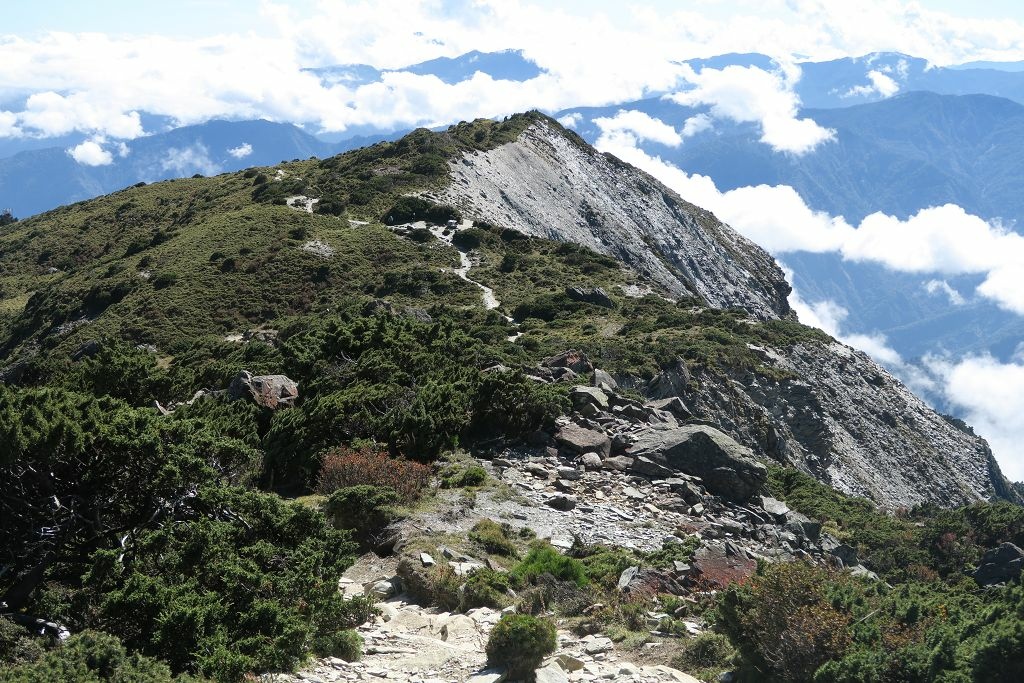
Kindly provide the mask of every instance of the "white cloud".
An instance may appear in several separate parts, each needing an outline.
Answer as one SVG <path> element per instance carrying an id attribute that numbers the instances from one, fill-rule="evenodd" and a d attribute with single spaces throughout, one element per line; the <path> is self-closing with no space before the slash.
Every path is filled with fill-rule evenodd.
<path id="1" fill-rule="evenodd" d="M 672 147 L 677 147 L 682 143 L 683 137 L 671 126 L 643 112 L 634 110 L 620 110 L 612 117 L 601 117 L 594 119 L 593 123 L 601 130 L 602 135 L 612 136 L 625 134 L 637 141 L 649 141 Z"/>
<path id="2" fill-rule="evenodd" d="M 847 309 L 830 300 L 811 302 L 805 301 L 795 287 L 788 298 L 791 307 L 803 324 L 818 328 L 846 344 L 865 352 L 876 361 L 895 371 L 905 370 L 905 364 L 899 353 L 889 345 L 885 336 L 879 333 L 868 334 L 843 332 L 843 324 L 849 313 Z M 793 282 L 793 273 L 783 266 L 788 281 Z"/>
<path id="3" fill-rule="evenodd" d="M 247 143 L 243 143 L 238 146 L 227 150 L 231 156 L 237 159 L 242 159 L 252 154 L 253 148 L 251 144 Z"/>
<path id="4" fill-rule="evenodd" d="M 161 162 L 161 171 L 173 171 L 176 175 L 183 176 L 198 173 L 205 175 L 214 175 L 220 172 L 220 167 L 210 159 L 208 147 L 200 143 L 196 143 L 188 147 L 168 149 L 165 157 Z"/>
<path id="5" fill-rule="evenodd" d="M 561 125 L 567 128 L 576 128 L 582 120 L 582 114 L 578 112 L 572 112 L 557 119 Z"/>
<path id="6" fill-rule="evenodd" d="M 709 105 L 712 116 L 740 122 L 757 122 L 762 130 L 761 140 L 776 150 L 800 155 L 809 152 L 822 143 L 834 138 L 834 131 L 822 127 L 809 118 L 797 118 L 799 99 L 791 88 L 799 78 L 799 70 L 793 67 L 781 73 L 766 71 L 756 67 L 728 66 L 720 70 L 705 68 L 697 72 L 690 71 L 685 77 L 695 87 L 669 95 L 670 99 L 683 106 Z"/>
<path id="7" fill-rule="evenodd" d="M 18 120 L 18 116 L 13 112 L 0 110 L 0 137 L 15 137 L 20 136 L 21 132 L 17 124 Z"/>
<path id="8" fill-rule="evenodd" d="M 978 274 L 986 276 L 975 292 L 1012 312 L 1024 315 L 1024 237 L 995 222 L 990 223 L 953 204 L 927 208 L 905 220 L 879 213 L 868 215 L 856 228 L 843 218 L 812 210 L 792 187 L 760 185 L 721 192 L 709 177 L 688 174 L 677 167 L 640 149 L 633 135 L 603 135 L 594 142 L 598 150 L 610 152 L 652 174 L 689 201 L 710 210 L 741 233 L 776 255 L 797 251 L 839 253 L 845 260 L 877 263 L 897 271 L 927 274 L 959 275 Z"/>
<path id="9" fill-rule="evenodd" d="M 879 70 L 871 70 L 866 74 L 871 84 L 865 85 L 855 86 L 851 88 L 841 96 L 843 97 L 864 96 L 877 93 L 883 97 L 889 97 L 897 93 L 901 86 L 892 78 Z M 906 70 L 906 61 L 901 61 L 901 62 Z M 887 66 L 885 68 L 891 71 Z"/>
<path id="10" fill-rule="evenodd" d="M 944 399 L 950 403 L 978 433 L 988 440 L 1005 474 L 1012 480 L 1024 481 L 1024 420 L 1020 419 L 1024 412 L 1024 363 L 1017 361 L 1003 363 L 986 354 L 953 361 L 948 358 L 932 356 L 925 359 L 925 366 L 937 379 Z"/>
<path id="11" fill-rule="evenodd" d="M 967 302 L 961 293 L 950 285 L 945 280 L 933 279 L 924 284 L 924 289 L 930 294 L 936 294 L 940 293 L 945 295 L 953 306 L 961 306 Z"/>
<path id="12" fill-rule="evenodd" d="M 105 141 L 101 138 L 97 138 L 85 141 L 78 145 L 67 150 L 68 154 L 79 164 L 90 166 L 99 166 L 108 165 L 113 162 L 113 155 L 100 145 Z"/>
<path id="13" fill-rule="evenodd" d="M 564 6 L 527 0 L 473 0 L 453 8 L 435 0 L 339 0 L 317 3 L 314 11 L 302 13 L 285 3 L 265 1 L 260 8 L 272 29 L 245 35 L 228 32 L 201 38 L 51 32 L 33 37 L 0 36 L 0 100 L 14 101 L 31 94 L 23 110 L 0 113 L 0 135 L 58 135 L 76 130 L 125 140 L 143 134 L 139 112 L 166 115 L 185 125 L 216 117 L 255 118 L 307 123 L 333 132 L 369 123 L 392 127 L 436 124 L 533 108 L 555 111 L 572 106 L 606 105 L 677 90 L 687 70 L 677 60 L 733 52 L 764 52 L 787 64 L 795 54 L 818 60 L 896 50 L 922 56 L 938 64 L 993 58 L 1024 59 L 1024 25 L 1011 21 L 988 21 L 922 9 L 916 2 L 811 0 L 770 0 L 669 9 L 627 4 Z M 379 83 L 353 88 L 347 83 L 322 83 L 303 68 L 337 64 L 370 64 L 386 70 L 437 57 L 517 47 L 547 72 L 523 84 L 509 84 L 480 74 L 453 86 L 431 77 L 391 72 Z M 800 153 L 828 137 L 818 125 L 792 115 L 793 97 L 764 74 L 704 71 L 696 86 L 700 101 L 714 102 L 722 113 L 732 112 L 731 99 L 750 89 L 766 143 Z M 872 85 L 887 87 L 881 70 Z M 702 122 L 696 122 L 682 134 L 692 134 Z M 793 75 L 780 77 L 790 86 Z"/>
<path id="14" fill-rule="evenodd" d="M 711 116 L 701 113 L 688 118 L 684 123 L 681 135 L 685 138 L 691 137 L 697 134 L 710 129 L 713 127 L 713 120 Z"/>

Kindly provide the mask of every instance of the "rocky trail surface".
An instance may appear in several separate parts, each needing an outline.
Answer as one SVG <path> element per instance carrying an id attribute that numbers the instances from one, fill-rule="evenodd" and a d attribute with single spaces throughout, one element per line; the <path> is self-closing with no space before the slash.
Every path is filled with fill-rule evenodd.
<path id="1" fill-rule="evenodd" d="M 577 543 L 634 549 L 642 553 L 688 542 L 696 547 L 691 559 L 660 568 L 638 565 L 621 572 L 617 591 L 641 596 L 668 593 L 688 599 L 751 577 L 759 561 L 788 561 L 799 558 L 872 576 L 858 561 L 855 550 L 822 532 L 819 524 L 760 493 L 766 474 L 751 452 L 712 426 L 684 422 L 681 405 L 672 401 L 642 403 L 618 394 L 601 371 L 590 371 L 589 382 L 573 389 L 574 411 L 560 419 L 549 442 L 497 449 L 477 461 L 498 485 L 477 490 L 469 499 L 458 490 L 439 490 L 433 504 L 402 521 L 392 532 L 393 548 L 389 556 L 365 555 L 341 577 L 340 588 L 349 596 L 372 594 L 381 598 L 381 614 L 358 629 L 365 642 L 363 660 L 349 663 L 336 658 L 321 659 L 294 675 L 279 674 L 265 680 L 300 681 L 394 680 L 418 683 L 474 681 L 492 683 L 505 680 L 503 672 L 488 669 L 484 650 L 489 632 L 502 613 L 485 607 L 457 614 L 419 605 L 405 590 L 420 583 L 437 560 L 449 563 L 463 577 L 485 567 L 499 572 L 511 569 L 491 558 L 445 545 L 444 539 L 465 539 L 480 519 L 498 520 L 516 531 L 526 527 L 564 552 Z M 689 682 L 698 680 L 665 664 L 673 635 L 656 630 L 665 615 L 653 599 L 646 614 L 653 638 L 639 649 L 625 651 L 602 632 L 580 637 L 560 627 L 556 652 L 538 670 L 538 682 L 576 681 Z M 537 369 L 538 374 L 563 374 L 584 369 L 585 358 L 565 353 Z M 708 627 L 698 615 L 683 621 L 689 635 L 700 634 Z M 692 446 L 704 452 L 703 463 L 686 449 Z"/>

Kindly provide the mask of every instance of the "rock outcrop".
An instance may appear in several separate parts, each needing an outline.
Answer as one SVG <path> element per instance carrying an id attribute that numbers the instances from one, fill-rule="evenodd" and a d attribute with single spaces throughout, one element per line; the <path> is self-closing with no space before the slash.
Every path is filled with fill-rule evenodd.
<path id="1" fill-rule="evenodd" d="M 248 371 L 241 371 L 232 381 L 227 390 L 227 395 L 230 400 L 248 399 L 263 407 L 275 409 L 293 406 L 298 397 L 298 384 L 284 375 L 276 375 L 254 376 Z"/>
<path id="2" fill-rule="evenodd" d="M 1005 542 L 986 551 L 973 575 L 980 586 L 987 586 L 1007 582 L 1019 578 L 1024 567 L 1024 550 L 1010 542 Z"/>
<path id="3" fill-rule="evenodd" d="M 485 152 L 470 153 L 451 163 L 452 182 L 433 199 L 459 207 L 465 216 L 502 225 L 530 235 L 576 243 L 618 258 L 677 296 L 696 296 L 719 308 L 738 306 L 763 319 L 793 316 L 786 298 L 791 290 L 777 264 L 766 252 L 719 221 L 713 214 L 689 203 L 649 175 L 608 155 L 603 155 L 554 122 L 542 119 L 529 126 L 516 141 Z"/>
<path id="4" fill-rule="evenodd" d="M 998 498 L 1022 500 L 1001 474 L 985 441 L 936 413 L 867 356 L 839 343 L 807 342 L 784 348 L 756 348 L 775 379 L 755 372 L 689 367 L 682 361 L 650 380 L 616 377 L 620 384 L 643 393 L 648 400 L 679 398 L 681 402 L 656 406 L 683 421 L 699 421 L 716 427 L 756 453 L 800 469 L 846 493 L 865 496 L 890 509 L 929 501 L 948 506 Z M 610 156 L 600 154 L 554 122 L 540 117 L 514 141 L 488 151 L 469 153 L 451 163 L 451 183 L 430 197 L 456 206 L 466 215 L 532 235 L 580 244 L 619 259 L 675 296 L 696 296 L 715 308 L 741 307 L 758 319 L 794 318 L 786 299 L 791 290 L 777 265 L 768 254 L 701 209 L 684 201 L 650 176 Z M 563 380 L 570 370 L 565 358 L 544 377 Z M 575 362 L 571 371 L 577 374 L 593 370 Z M 623 408 L 615 416 L 628 417 L 634 408 Z M 582 416 L 596 419 L 592 408 Z"/>
<path id="5" fill-rule="evenodd" d="M 649 429 L 640 433 L 630 450 L 630 454 L 664 466 L 671 470 L 679 471 L 701 478 L 711 493 L 735 502 L 744 502 L 760 489 L 767 479 L 767 468 L 755 459 L 752 451 L 717 429 L 702 425 L 685 425 L 669 429 Z"/>

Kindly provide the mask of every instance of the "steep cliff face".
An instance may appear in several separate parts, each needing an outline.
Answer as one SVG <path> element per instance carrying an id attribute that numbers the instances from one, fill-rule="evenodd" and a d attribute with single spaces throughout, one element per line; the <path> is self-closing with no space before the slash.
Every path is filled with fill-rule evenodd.
<path id="1" fill-rule="evenodd" d="M 529 126 L 516 141 L 491 150 L 467 154 L 451 164 L 452 183 L 433 198 L 459 207 L 469 218 L 491 222 L 535 236 L 576 243 L 616 257 L 678 296 L 699 296 L 715 307 L 742 307 L 759 319 L 793 317 L 786 298 L 791 290 L 779 268 L 769 254 L 716 219 L 713 214 L 688 203 L 645 172 L 601 154 L 555 124 L 542 119 Z"/>
<path id="2" fill-rule="evenodd" d="M 805 343 L 786 349 L 760 349 L 765 364 L 786 379 L 768 379 L 755 373 L 736 376 L 712 370 L 690 377 L 662 377 L 654 393 L 658 399 L 677 394 L 698 419 L 713 423 L 758 452 L 801 469 L 847 493 L 863 495 L 891 508 L 926 502 L 953 505 L 997 497 L 1018 499 L 1000 472 L 985 441 L 939 415 L 864 354 L 838 343 Z M 542 237 L 577 243 L 614 256 L 678 296 L 697 295 L 716 308 L 740 306 L 759 319 L 794 318 L 786 299 L 790 289 L 776 263 L 766 252 L 716 219 L 712 214 L 688 203 L 642 171 L 600 154 L 548 120 L 533 122 L 514 142 L 483 152 L 468 153 L 451 164 L 452 183 L 432 198 L 458 206 L 467 216 Z"/>
<path id="3" fill-rule="evenodd" d="M 944 505 L 960 505 L 984 499 L 1016 497 L 999 470 L 985 441 L 936 413 L 906 387 L 861 352 L 837 342 L 829 344 L 799 344 L 784 351 L 762 348 L 763 362 L 787 379 L 769 380 L 751 373 L 733 377 L 696 372 L 691 388 L 679 392 L 695 416 L 713 421 L 737 438 L 778 460 L 792 464 L 845 492 L 868 497 L 889 508 L 932 502 Z"/>

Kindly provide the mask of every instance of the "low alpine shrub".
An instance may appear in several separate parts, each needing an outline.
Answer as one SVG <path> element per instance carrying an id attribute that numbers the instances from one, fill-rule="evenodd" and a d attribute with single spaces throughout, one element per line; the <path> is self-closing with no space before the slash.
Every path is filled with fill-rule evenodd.
<path id="1" fill-rule="evenodd" d="M 523 614 L 507 614 L 498 621 L 491 633 L 486 646 L 487 660 L 489 664 L 506 667 L 510 678 L 534 680 L 534 672 L 545 657 L 556 649 L 557 639 L 555 626 L 550 621 Z"/>

